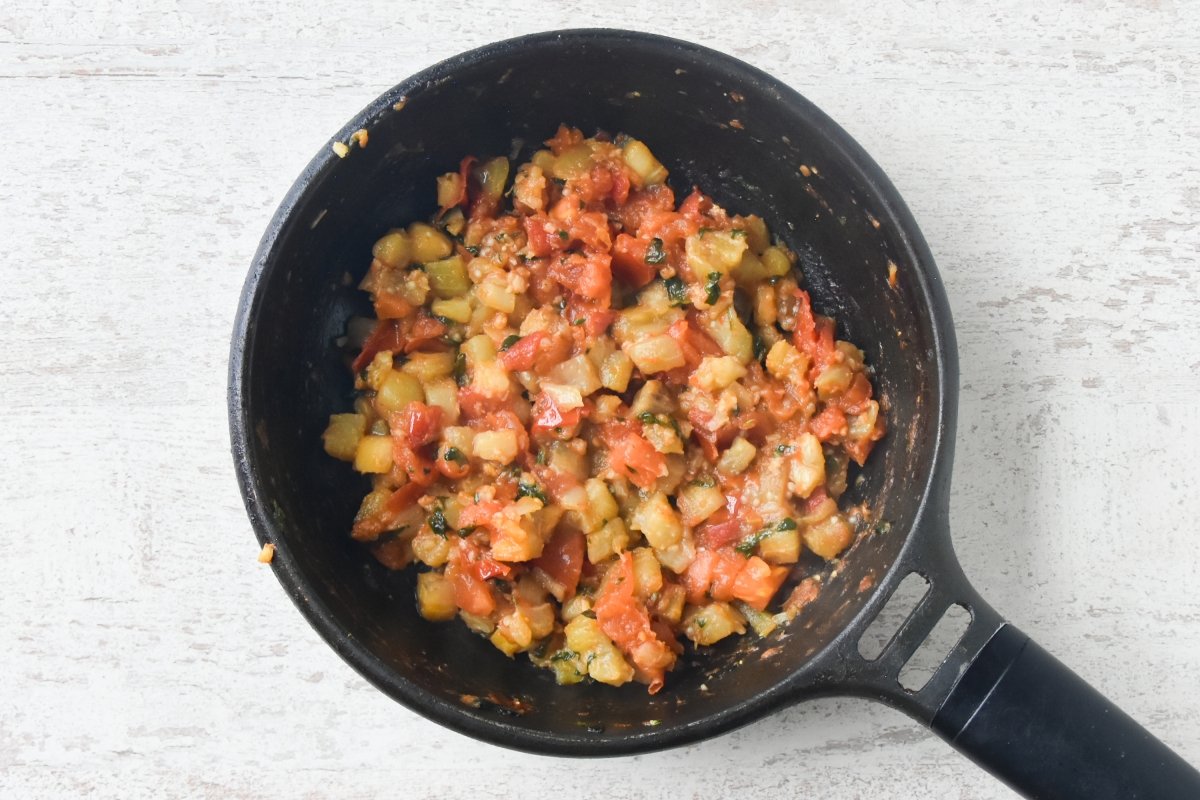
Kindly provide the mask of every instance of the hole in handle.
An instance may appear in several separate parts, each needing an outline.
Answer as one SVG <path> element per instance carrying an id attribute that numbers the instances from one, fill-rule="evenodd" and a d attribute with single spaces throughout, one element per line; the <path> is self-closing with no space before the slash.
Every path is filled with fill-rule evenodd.
<path id="1" fill-rule="evenodd" d="M 910 692 L 919 692 L 930 680 L 965 634 L 972 620 L 971 612 L 964 606 L 957 604 L 948 607 L 925 639 L 901 669 L 898 678 L 901 687 Z"/>
<path id="2" fill-rule="evenodd" d="M 915 572 L 911 572 L 899 583 L 886 603 L 858 641 L 858 649 L 861 656 L 868 661 L 873 661 L 882 654 L 901 626 L 910 616 L 929 589 L 929 580 Z"/>

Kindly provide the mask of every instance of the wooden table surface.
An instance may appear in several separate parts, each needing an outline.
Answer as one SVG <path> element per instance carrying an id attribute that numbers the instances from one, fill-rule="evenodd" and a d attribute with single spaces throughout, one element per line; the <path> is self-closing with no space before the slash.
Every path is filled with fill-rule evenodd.
<path id="1" fill-rule="evenodd" d="M 422 67 L 467 48 L 534 30 L 611 25 L 675 34 L 736 55 L 784 79 L 842 123 L 888 171 L 920 222 L 945 279 L 959 334 L 962 396 L 952 512 L 956 545 L 967 572 L 992 604 L 1188 758 L 1200 763 L 1200 529 L 1200 323 L 1200 5 L 1182 2 L 805 3 L 563 4 L 541 8 L 492 0 L 402 5 L 147 0 L 141 3 L 17 2 L 0 10 L 0 313 L 5 345 L 0 353 L 0 521 L 0 797 L 642 797 L 1001 798 L 1012 794 L 906 717 L 866 701 L 830 699 L 787 710 L 730 736 L 668 753 L 590 763 L 513 754 L 445 731 L 386 699 L 343 664 L 306 624 L 257 555 L 229 458 L 224 394 L 228 340 L 238 293 L 261 231 L 295 175 L 336 129 L 381 91 Z"/>

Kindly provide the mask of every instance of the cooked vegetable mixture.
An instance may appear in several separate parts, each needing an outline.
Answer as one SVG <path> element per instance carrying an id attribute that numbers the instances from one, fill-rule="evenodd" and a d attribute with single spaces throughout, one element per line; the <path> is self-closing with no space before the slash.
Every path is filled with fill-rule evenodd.
<path id="1" fill-rule="evenodd" d="M 370 293 L 377 314 L 352 365 L 359 394 L 352 413 L 334 414 L 324 435 L 325 450 L 374 478 L 351 529 L 389 569 L 416 563 L 418 611 L 430 621 L 460 619 L 510 657 L 522 651 L 566 685 L 588 678 L 616 686 L 637 679 L 656 693 L 683 650 L 681 638 L 703 647 L 750 628 L 765 636 L 815 596 L 819 578 L 804 579 L 780 606 L 775 597 L 799 564 L 804 550 L 830 561 L 850 546 L 855 530 L 838 506 L 850 460 L 861 465 L 885 430 L 859 348 L 835 338 L 834 320 L 815 314 L 790 250 L 772 240 L 761 217 L 729 214 L 696 189 L 677 206 L 665 169 L 642 141 L 563 128 L 513 174 L 507 158 L 465 158 L 458 169 L 437 179 L 437 217 L 388 232 L 377 241 L 362 288 Z"/>

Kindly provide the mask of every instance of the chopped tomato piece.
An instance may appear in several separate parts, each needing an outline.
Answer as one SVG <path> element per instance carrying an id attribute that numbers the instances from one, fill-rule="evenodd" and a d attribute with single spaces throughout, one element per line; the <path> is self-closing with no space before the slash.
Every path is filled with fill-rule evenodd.
<path id="1" fill-rule="evenodd" d="M 824 442 L 839 436 L 845 436 L 848 430 L 847 419 L 842 409 L 836 406 L 829 405 L 808 422 L 809 429 L 820 441 Z"/>
<path id="2" fill-rule="evenodd" d="M 714 600 L 723 601 L 730 601 L 736 597 L 735 590 L 737 578 L 747 562 L 746 557 L 732 550 L 719 550 L 714 552 L 712 576 L 712 583 L 709 589 L 709 593 Z"/>
<path id="3" fill-rule="evenodd" d="M 460 539 L 452 550 L 445 571 L 453 586 L 456 605 L 464 611 L 481 616 L 487 616 L 495 610 L 496 604 L 491 588 L 481 576 L 477 566 L 479 555 L 479 549 Z"/>
<path id="4" fill-rule="evenodd" d="M 532 413 L 530 432 L 535 436 L 551 434 L 558 436 L 574 435 L 574 429 L 580 424 L 582 418 L 582 409 L 578 408 L 564 410 L 560 409 L 551 397 L 545 393 L 540 393 L 536 399 Z"/>
<path id="5" fill-rule="evenodd" d="M 640 488 L 647 489 L 653 487 L 656 481 L 667 474 L 665 457 L 652 446 L 645 438 L 635 431 L 630 423 L 612 422 L 602 427 L 600 435 L 608 450 L 610 467 L 613 471 L 623 475 Z"/>
<path id="6" fill-rule="evenodd" d="M 562 602 L 574 596 L 582 571 L 586 543 L 584 534 L 578 530 L 561 527 L 544 546 L 541 556 L 531 562 L 531 566 L 542 571 L 551 581 L 553 587 L 548 587 L 557 600 Z"/>
<path id="7" fill-rule="evenodd" d="M 565 125 L 560 124 L 555 136 L 545 141 L 545 143 L 551 150 L 556 155 L 573 146 L 583 141 L 583 134 L 578 128 L 570 128 Z"/>
<path id="8" fill-rule="evenodd" d="M 402 297 L 396 294 L 385 292 L 380 292 L 375 295 L 374 305 L 376 316 L 380 319 L 398 319 L 408 316 L 414 310 L 412 305 Z"/>
<path id="9" fill-rule="evenodd" d="M 557 235 L 557 226 L 542 214 L 534 214 L 523 218 L 522 223 L 527 239 L 526 250 L 530 256 L 541 258 L 562 249 L 566 243 Z"/>
<path id="10" fill-rule="evenodd" d="M 580 213 L 571 223 L 568 232 L 571 241 L 580 243 L 586 248 L 595 251 L 608 251 L 612 246 L 612 237 L 609 229 L 607 216 L 603 213 L 597 212 Z"/>
<path id="11" fill-rule="evenodd" d="M 405 353 L 411 353 L 432 342 L 440 339 L 447 331 L 446 325 L 422 310 L 412 322 L 407 332 L 403 348 Z"/>
<path id="12" fill-rule="evenodd" d="M 594 253 L 586 256 L 580 253 L 571 253 L 558 256 L 550 266 L 549 274 L 566 289 L 574 293 L 593 300 L 602 300 L 606 304 L 611 302 L 612 273 L 611 268 L 611 257 L 603 253 Z"/>
<path id="13" fill-rule="evenodd" d="M 362 541 L 372 540 L 393 527 L 400 514 L 410 508 L 424 492 L 424 487 L 417 484 L 409 483 L 392 492 L 377 512 L 370 516 L 358 518 L 354 521 L 352 529 L 352 538 Z"/>
<path id="14" fill-rule="evenodd" d="M 787 567 L 770 565 L 758 556 L 751 556 L 736 576 L 731 591 L 732 596 L 743 601 L 760 611 L 764 610 L 772 598 L 786 579 L 789 571 Z"/>
<path id="15" fill-rule="evenodd" d="M 410 448 L 418 448 L 437 440 L 441 433 L 442 425 L 443 409 L 436 406 L 430 406 L 418 401 L 412 401 L 394 417 L 393 435 L 399 433 Z"/>
<path id="16" fill-rule="evenodd" d="M 639 288 L 649 283 L 657 273 L 657 267 L 646 261 L 649 242 L 621 232 L 614 241 L 612 251 L 612 269 L 615 277 L 635 288 Z"/>
<path id="17" fill-rule="evenodd" d="M 674 665 L 675 653 L 657 637 L 652 627 L 648 610 L 634 595 L 635 582 L 631 553 L 627 551 L 621 554 L 618 561 L 609 570 L 594 607 L 596 618 L 604 632 L 632 661 L 639 678 L 648 683 L 650 694 L 662 687 L 665 671 Z"/>
<path id="18" fill-rule="evenodd" d="M 687 596 L 687 602 L 694 604 L 703 603 L 713 578 L 714 554 L 713 550 L 701 548 L 697 551 L 694 558 L 681 577 Z"/>
<path id="19" fill-rule="evenodd" d="M 538 350 L 550 336 L 544 331 L 537 331 L 520 339 L 514 344 L 499 354 L 499 359 L 506 369 L 512 372 L 529 370 L 533 368 L 538 358 Z"/>
<path id="20" fill-rule="evenodd" d="M 682 216 L 695 220 L 702 220 L 713 207 L 713 200 L 698 190 L 695 186 L 689 195 L 679 206 L 678 213 Z"/>
<path id="21" fill-rule="evenodd" d="M 401 351 L 403 347 L 403 340 L 400 334 L 400 328 L 397 322 L 389 319 L 379 321 L 365 342 L 361 351 L 352 364 L 352 370 L 357 373 L 366 368 L 378 353 L 386 351 L 397 352 Z"/>

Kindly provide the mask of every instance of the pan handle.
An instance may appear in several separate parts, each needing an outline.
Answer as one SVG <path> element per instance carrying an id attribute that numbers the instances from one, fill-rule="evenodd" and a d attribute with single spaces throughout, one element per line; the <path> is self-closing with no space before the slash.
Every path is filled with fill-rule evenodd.
<path id="1" fill-rule="evenodd" d="M 1059 661 L 996 613 L 970 585 L 948 546 L 911 568 L 929 580 L 930 589 L 875 660 L 863 659 L 856 642 L 841 657 L 851 668 L 839 678 L 842 688 L 892 704 L 927 725 L 951 745 L 1024 796 L 1060 800 L 1179 800 L 1200 797 L 1200 773 Z M 899 673 L 951 605 L 961 605 L 972 615 L 969 627 L 929 681 L 916 692 L 900 686 Z"/>
<path id="2" fill-rule="evenodd" d="M 1016 628 L 1004 624 L 977 655 L 931 720 L 931 728 L 951 745 L 1025 796 L 1032 798 L 1059 798 L 1171 800 L 1200 797 L 1200 773 L 1087 683 Z"/>

